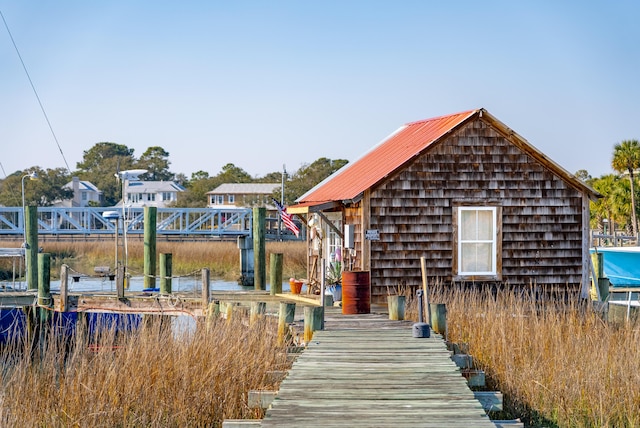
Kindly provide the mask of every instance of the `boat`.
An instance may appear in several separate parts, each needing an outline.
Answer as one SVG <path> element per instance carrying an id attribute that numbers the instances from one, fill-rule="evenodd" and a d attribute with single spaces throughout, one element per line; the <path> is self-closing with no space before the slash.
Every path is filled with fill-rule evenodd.
<path id="1" fill-rule="evenodd" d="M 591 254 L 602 254 L 603 273 L 610 283 L 609 292 L 606 299 L 610 305 L 609 312 L 612 313 L 622 312 L 622 319 L 630 319 L 632 315 L 637 316 L 640 310 L 640 247 L 595 247 L 590 250 Z"/>
<path id="2" fill-rule="evenodd" d="M 629 287 L 636 286 L 640 287 L 640 247 L 595 247 L 590 250 L 591 254 L 603 253 L 603 267 L 604 273 L 613 287 Z"/>

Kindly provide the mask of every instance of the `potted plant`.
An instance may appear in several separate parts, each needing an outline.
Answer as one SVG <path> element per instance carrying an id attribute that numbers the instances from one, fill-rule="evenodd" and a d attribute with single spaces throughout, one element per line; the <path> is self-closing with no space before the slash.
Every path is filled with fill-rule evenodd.
<path id="1" fill-rule="evenodd" d="M 327 268 L 325 278 L 328 290 L 330 290 L 333 295 L 333 301 L 342 301 L 342 287 L 341 283 L 342 279 L 342 272 L 341 255 L 339 247 L 334 254 L 332 252 L 330 264 Z"/>

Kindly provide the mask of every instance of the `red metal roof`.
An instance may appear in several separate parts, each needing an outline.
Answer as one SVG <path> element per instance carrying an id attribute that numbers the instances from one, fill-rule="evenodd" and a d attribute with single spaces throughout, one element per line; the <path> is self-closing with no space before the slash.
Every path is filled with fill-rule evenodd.
<path id="1" fill-rule="evenodd" d="M 330 201 L 344 201 L 353 199 L 382 180 L 419 154 L 431 144 L 439 139 L 474 114 L 480 110 L 471 110 L 460 113 L 409 123 L 400 128 L 390 136 L 359 159 L 347 165 L 301 197 L 297 202 L 313 206 L 313 202 Z"/>

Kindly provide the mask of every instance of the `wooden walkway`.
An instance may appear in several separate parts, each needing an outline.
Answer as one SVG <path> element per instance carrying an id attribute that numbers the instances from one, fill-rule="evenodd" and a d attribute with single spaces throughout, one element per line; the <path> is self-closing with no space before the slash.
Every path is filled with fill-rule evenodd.
<path id="1" fill-rule="evenodd" d="M 330 309 L 325 319 L 325 331 L 316 331 L 307 347 L 297 358 L 287 376 L 281 384 L 278 394 L 262 421 L 261 427 L 390 427 L 397 428 L 420 427 L 495 427 L 486 414 L 453 361 L 442 337 L 432 333 L 431 338 L 413 338 L 412 322 L 388 321 L 382 315 L 332 316 Z"/>

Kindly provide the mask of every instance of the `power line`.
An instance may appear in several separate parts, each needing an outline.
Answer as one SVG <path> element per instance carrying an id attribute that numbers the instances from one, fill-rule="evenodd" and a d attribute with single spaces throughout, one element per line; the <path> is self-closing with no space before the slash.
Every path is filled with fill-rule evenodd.
<path id="1" fill-rule="evenodd" d="M 71 171 L 68 164 L 52 126 L 42 103 L 34 85 L 24 62 L 17 46 L 7 23 L 4 16 L 0 10 L 0 17 L 2 17 L 3 22 L 18 56 L 26 75 L 34 93 L 54 140 L 58 148 L 66 166 L 71 175 Z"/>

